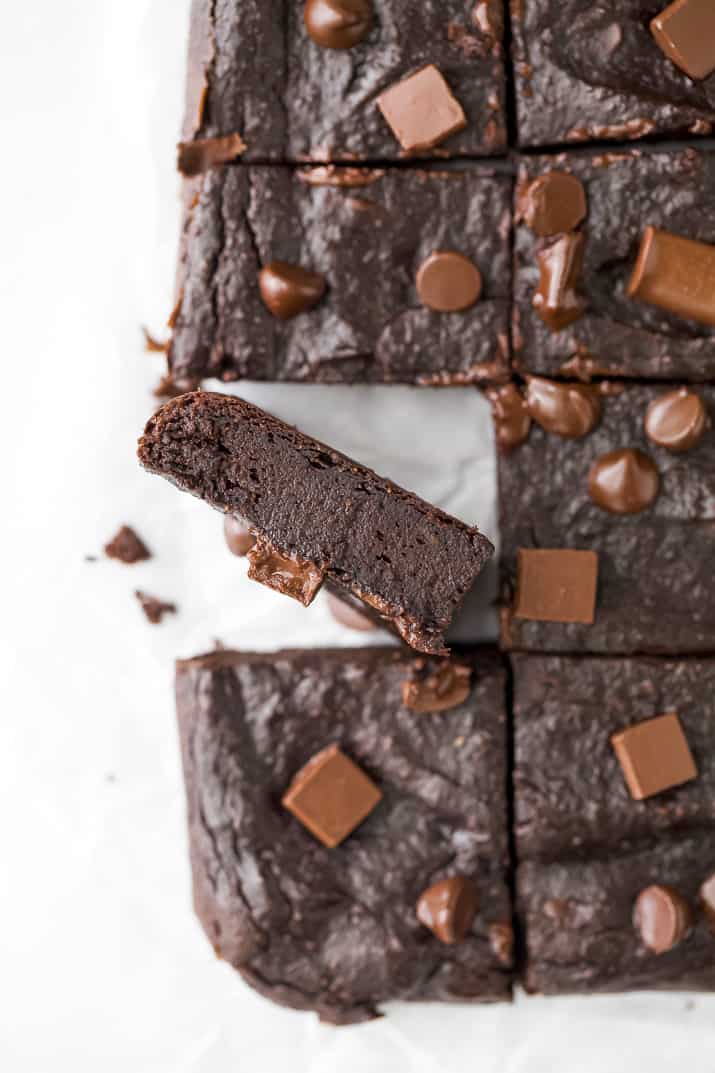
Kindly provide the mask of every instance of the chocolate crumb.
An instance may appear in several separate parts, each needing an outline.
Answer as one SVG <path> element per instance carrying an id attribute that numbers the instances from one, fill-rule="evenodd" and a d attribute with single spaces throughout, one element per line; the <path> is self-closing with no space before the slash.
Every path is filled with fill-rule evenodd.
<path id="1" fill-rule="evenodd" d="M 151 553 L 144 543 L 130 526 L 123 525 L 110 542 L 106 544 L 104 550 L 107 557 L 120 561 L 126 564 L 132 564 L 150 559 Z"/>
<path id="2" fill-rule="evenodd" d="M 148 621 L 153 624 L 160 624 L 165 614 L 177 614 L 177 607 L 174 603 L 166 602 L 141 591 L 137 590 L 135 594 Z"/>

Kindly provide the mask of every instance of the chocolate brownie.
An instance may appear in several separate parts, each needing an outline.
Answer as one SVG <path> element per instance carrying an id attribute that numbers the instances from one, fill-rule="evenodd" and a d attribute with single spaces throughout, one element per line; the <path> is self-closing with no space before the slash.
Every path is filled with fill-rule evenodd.
<path id="1" fill-rule="evenodd" d="M 551 858 L 586 856 L 632 850 L 641 841 L 657 844 L 668 832 L 684 837 L 695 828 L 715 828 L 715 659 L 694 657 L 681 659 L 649 658 L 537 656 L 521 654 L 512 656 L 515 753 L 514 781 L 516 849 L 520 858 Z M 634 801 L 611 738 L 632 726 L 646 725 L 665 713 L 676 713 L 695 763 L 697 776 L 675 788 Z"/>
<path id="2" fill-rule="evenodd" d="M 187 202 L 179 275 L 180 304 L 175 317 L 169 364 L 175 382 L 191 387 L 204 378 L 338 382 L 358 381 L 457 384 L 503 378 L 508 368 L 508 322 L 511 292 L 510 245 L 512 179 L 489 168 L 473 166 L 436 171 L 318 168 L 299 170 L 264 167 L 214 169 L 194 184 L 195 197 Z M 457 307 L 445 307 L 437 290 L 445 285 Z"/>
<path id="3" fill-rule="evenodd" d="M 667 0 L 619 0 L 618 4 L 595 4 L 588 0 L 511 0 L 512 47 L 516 85 L 519 141 L 522 146 L 549 145 L 590 140 L 627 140 L 654 134 L 710 134 L 715 118 L 715 75 L 691 78 L 665 53 L 649 26 L 668 6 Z M 691 8 L 709 6 L 709 0 L 689 1 Z M 705 33 L 713 41 L 715 17 Z"/>
<path id="4" fill-rule="evenodd" d="M 176 694 L 186 783 L 195 908 L 218 955 L 232 964 L 255 989 L 283 1005 L 316 1010 L 323 1020 L 346 1024 L 376 1017 L 380 1005 L 390 1000 L 489 1001 L 509 999 L 512 971 L 506 792 L 506 724 L 503 669 L 497 654 L 487 648 L 459 658 L 467 677 L 467 690 L 453 693 L 451 708 L 428 712 L 404 692 L 449 668 L 443 661 L 416 659 L 403 651 L 383 648 L 254 654 L 224 651 L 177 663 Z M 314 830 L 305 825 L 305 809 L 315 811 L 316 799 L 296 805 L 296 795 L 320 766 L 333 761 L 338 752 L 342 771 L 357 770 L 363 783 L 374 786 L 369 813 L 335 848 L 327 848 L 319 822 Z M 457 884 L 469 885 L 470 897 L 441 920 L 461 927 L 441 932 L 428 910 L 448 904 Z M 332 812 L 344 810 L 347 802 L 338 795 Z"/>
<path id="5" fill-rule="evenodd" d="M 596 154 L 583 152 L 521 159 L 516 198 L 514 306 L 514 366 L 520 371 L 557 376 L 604 376 L 715 381 L 715 152 L 692 149 L 633 151 Z M 642 280 L 642 254 L 652 227 L 660 241 L 655 295 L 647 291 L 653 277 Z M 675 239 L 695 240 L 696 245 L 679 243 Z"/>
<path id="6" fill-rule="evenodd" d="M 258 539 L 247 555 L 250 576 L 309 605 L 325 579 L 336 589 L 358 596 L 390 622 L 408 644 L 422 652 L 445 653 L 444 630 L 494 550 L 491 544 L 476 528 L 469 527 L 335 451 L 238 398 L 197 391 L 167 403 L 150 419 L 139 445 L 140 463 L 225 513 L 240 517 Z"/>
<path id="7" fill-rule="evenodd" d="M 502 0 L 367 0 L 223 0 L 218 4 L 205 0 L 193 0 L 184 141 L 239 134 L 246 145 L 244 160 L 260 161 L 394 160 L 417 151 L 433 155 L 478 155 L 498 152 L 506 147 Z M 426 70 L 431 81 L 424 86 L 426 100 L 411 92 L 411 101 L 396 86 Z M 418 136 L 405 138 L 405 122 L 394 124 L 396 109 Z"/>
<path id="8" fill-rule="evenodd" d="M 571 859 L 548 863 L 530 860 L 520 864 L 517 873 L 517 901 L 526 947 L 524 984 L 528 992 L 548 994 L 610 992 L 637 990 L 715 990 L 715 927 L 700 904 L 700 888 L 715 872 L 715 831 L 713 827 L 644 845 L 634 852 L 580 860 Z M 634 917 L 640 896 L 654 886 L 666 888 L 663 892 L 683 901 L 688 920 L 659 951 L 648 947 Z M 668 920 L 655 922 L 658 928 L 668 927 Z"/>
<path id="9" fill-rule="evenodd" d="M 565 385 L 532 377 L 525 390 L 533 418 L 527 440 L 499 458 L 499 492 L 502 551 L 502 639 L 506 648 L 543 651 L 625 653 L 711 653 L 715 634 L 715 602 L 713 598 L 713 563 L 715 559 L 715 433 L 710 422 L 715 409 L 715 388 L 699 386 L 689 390 L 662 385 L 631 384 L 604 396 L 595 386 Z"/>

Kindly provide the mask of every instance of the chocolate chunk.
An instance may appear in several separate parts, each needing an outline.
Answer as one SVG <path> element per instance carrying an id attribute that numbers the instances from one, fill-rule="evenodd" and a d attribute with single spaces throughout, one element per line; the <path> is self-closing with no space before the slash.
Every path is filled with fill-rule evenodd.
<path id="1" fill-rule="evenodd" d="M 455 312 L 467 309 L 478 301 L 482 290 L 482 278 L 479 270 L 470 259 L 459 253 L 452 251 L 434 251 L 423 263 L 417 273 L 416 286 L 421 302 L 427 307 L 439 312 Z"/>
<path id="2" fill-rule="evenodd" d="M 540 237 L 550 237 L 561 233 L 573 231 L 585 218 L 587 210 L 585 189 L 579 179 L 567 172 L 551 171 L 534 179 L 526 188 L 519 200 L 519 213 L 531 230 Z"/>
<path id="3" fill-rule="evenodd" d="M 180 143 L 178 149 L 178 170 L 184 177 L 194 177 L 202 174 L 214 167 L 230 163 L 242 155 L 246 149 L 246 145 L 239 134 L 235 133 L 224 136 Z"/>
<path id="4" fill-rule="evenodd" d="M 162 341 L 158 339 L 144 326 L 142 326 L 142 333 L 144 337 L 145 351 L 148 353 L 154 353 L 167 354 L 170 347 L 170 341 Z"/>
<path id="5" fill-rule="evenodd" d="M 552 332 L 558 332 L 580 318 L 585 310 L 585 300 L 578 294 L 576 289 L 581 273 L 585 240 L 583 232 L 569 232 L 537 254 L 540 276 L 539 284 L 532 301 L 533 306 L 540 318 Z"/>
<path id="6" fill-rule="evenodd" d="M 536 377 L 529 377 L 527 383 L 526 401 L 530 417 L 547 432 L 574 439 L 584 437 L 595 428 L 601 418 L 602 406 L 599 390 L 586 385 L 558 382 Z"/>
<path id="7" fill-rule="evenodd" d="M 699 892 L 699 899 L 701 907 L 711 925 L 715 928 L 715 872 L 702 883 Z"/>
<path id="8" fill-rule="evenodd" d="M 273 315 L 282 320 L 288 320 L 314 307 L 322 298 L 326 286 L 324 277 L 300 266 L 292 265 L 282 261 L 274 261 L 262 269 L 259 276 L 259 287 L 261 296 L 266 306 Z"/>
<path id="9" fill-rule="evenodd" d="M 594 623 L 598 569 L 598 556 L 590 550 L 558 549 L 529 549 L 519 548 L 518 553 L 518 575 L 516 601 L 514 611 L 514 617 L 540 621 L 590 624 Z"/>
<path id="10" fill-rule="evenodd" d="M 341 625 L 348 629 L 363 632 L 369 632 L 378 629 L 377 624 L 346 601 L 329 594 L 327 600 L 329 609 L 334 619 Z"/>
<path id="11" fill-rule="evenodd" d="M 306 607 L 312 603 L 323 582 L 325 570 L 311 562 L 285 555 L 268 542 L 258 538 L 246 554 L 249 562 L 248 577 L 280 593 L 294 598 Z"/>
<path id="12" fill-rule="evenodd" d="M 374 14 L 371 0 L 306 0 L 304 11 L 304 21 L 308 33 L 314 42 L 324 48 L 338 50 L 350 49 L 364 39 L 370 31 Z"/>
<path id="13" fill-rule="evenodd" d="M 471 689 L 471 671 L 469 667 L 444 661 L 433 673 L 419 674 L 425 668 L 421 661 L 416 665 L 417 675 L 402 683 L 402 697 L 404 706 L 417 713 L 430 713 L 446 711 L 464 703 L 469 696 Z"/>
<path id="14" fill-rule="evenodd" d="M 238 557 L 245 557 L 256 542 L 256 538 L 240 520 L 228 514 L 224 520 L 224 536 L 226 544 L 231 552 Z"/>
<path id="15" fill-rule="evenodd" d="M 138 590 L 134 593 L 147 619 L 153 624 L 160 624 L 165 614 L 176 614 L 177 610 L 177 606 L 173 603 L 163 601 L 155 597 Z"/>
<path id="16" fill-rule="evenodd" d="M 701 440 L 709 424 L 708 414 L 704 403 L 698 394 L 685 388 L 681 388 L 660 396 L 649 404 L 645 419 L 645 432 L 649 439 L 657 445 L 676 453 L 687 451 L 695 447 Z"/>
<path id="17" fill-rule="evenodd" d="M 687 902 L 678 892 L 667 886 L 651 885 L 643 890 L 639 894 L 634 907 L 633 923 L 645 947 L 653 953 L 659 955 L 671 950 L 684 939 L 691 927 L 692 919 L 690 908 Z"/>
<path id="18" fill-rule="evenodd" d="M 681 237 L 649 226 L 645 229 L 636 263 L 628 287 L 628 296 L 692 320 L 715 326 L 715 246 Z"/>
<path id="19" fill-rule="evenodd" d="M 602 509 L 617 514 L 636 514 L 650 506 L 658 496 L 660 481 L 658 470 L 652 460 L 640 450 L 628 448 L 611 451 L 596 459 L 589 472 L 588 487 L 591 498 Z"/>
<path id="20" fill-rule="evenodd" d="M 490 946 L 494 954 L 502 965 L 509 967 L 513 964 L 514 944 L 514 931 L 511 923 L 494 923 L 489 928 L 489 936 Z"/>
<path id="21" fill-rule="evenodd" d="M 343 841 L 373 811 L 383 795 L 365 773 L 334 744 L 324 749 L 312 758 L 296 775 L 282 800 L 282 804 L 326 847 L 333 848 Z"/>
<path id="22" fill-rule="evenodd" d="M 651 31 L 662 52 L 693 80 L 703 80 L 715 71 L 715 6 L 711 0 L 676 0 L 650 22 Z"/>
<path id="23" fill-rule="evenodd" d="M 672 712 L 639 723 L 613 735 L 611 740 L 632 797 L 639 801 L 689 781 L 697 777 L 697 770 L 677 713 Z"/>
<path id="24" fill-rule="evenodd" d="M 377 105 L 404 150 L 408 152 L 427 150 L 439 144 L 452 134 L 461 130 L 466 126 L 466 119 L 463 109 L 452 93 L 440 71 L 433 65 L 428 65 L 383 92 L 377 99 Z"/>
<path id="25" fill-rule="evenodd" d="M 452 945 L 464 940 L 471 928 L 478 909 L 477 894 L 473 884 L 464 876 L 455 876 L 436 883 L 422 893 L 418 901 L 416 911 L 417 917 L 421 924 L 430 929 L 441 942 Z"/>
<path id="26" fill-rule="evenodd" d="M 507 452 L 518 446 L 528 438 L 531 423 L 531 419 L 526 401 L 516 384 L 511 383 L 487 389 L 486 393 L 491 407 L 497 445 L 502 452 Z"/>
<path id="27" fill-rule="evenodd" d="M 132 564 L 150 559 L 151 553 L 135 531 L 130 526 L 122 526 L 114 537 L 104 548 L 105 554 L 110 558 L 118 560 L 126 564 Z"/>

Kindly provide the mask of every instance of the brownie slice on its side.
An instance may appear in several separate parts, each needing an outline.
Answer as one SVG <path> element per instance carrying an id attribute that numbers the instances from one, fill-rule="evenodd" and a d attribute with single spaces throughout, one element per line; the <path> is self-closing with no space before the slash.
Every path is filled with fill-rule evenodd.
<path id="1" fill-rule="evenodd" d="M 336 590 L 353 594 L 380 613 L 414 649 L 433 654 L 446 653 L 443 633 L 494 549 L 484 535 L 353 461 L 242 400 L 213 393 L 196 392 L 168 402 L 150 419 L 139 445 L 139 459 L 145 468 L 165 477 L 225 513 L 241 517 L 258 539 L 248 553 L 250 576 L 309 605 L 324 580 Z"/>
<path id="2" fill-rule="evenodd" d="M 434 170 L 400 169 L 239 167 L 215 169 L 190 184 L 196 196 L 186 200 L 178 281 L 179 296 L 168 362 L 174 382 L 190 388 L 206 378 L 333 383 L 372 382 L 447 385 L 494 381 L 509 375 L 508 325 L 511 296 L 510 246 L 512 178 L 483 165 Z M 481 275 L 481 293 L 466 294 L 464 308 L 439 310 L 427 304 L 433 296 L 419 291 L 420 273 L 446 250 L 467 260 L 441 264 L 451 292 L 469 272 Z M 275 263 L 310 272 L 318 287 L 301 313 L 265 305 L 265 283 L 281 286 L 275 275 Z"/>
<path id="3" fill-rule="evenodd" d="M 512 930 L 507 822 L 507 759 L 504 669 L 496 652 L 488 648 L 459 656 L 459 665 L 384 648 L 255 654 L 221 651 L 177 663 L 176 694 L 187 794 L 195 909 L 213 946 L 257 991 L 284 1005 L 314 1010 L 327 1022 L 350 1023 L 377 1017 L 380 1005 L 391 1000 L 480 1001 L 509 1000 L 512 980 Z M 330 849 L 293 812 L 295 774 L 310 775 L 335 748 L 377 788 L 378 803 L 341 843 Z M 469 885 L 471 910 L 454 933 L 439 935 L 423 923 L 425 896 L 450 884 Z M 436 679 L 446 684 L 430 711 L 428 697 Z"/>
<path id="4" fill-rule="evenodd" d="M 474 0 L 353 0 L 349 4 L 312 0 L 192 0 L 192 10 L 184 141 L 239 134 L 246 144 L 245 159 L 258 162 L 399 160 L 407 155 L 481 155 L 502 152 L 506 149 L 505 82 L 503 46 L 504 16 L 502 0 L 485 0 L 475 6 Z M 426 70 L 431 74 L 419 93 L 393 88 Z M 387 106 L 382 96 L 392 91 Z"/>
<path id="5" fill-rule="evenodd" d="M 528 991 L 553 994 L 644 989 L 715 990 L 715 768 L 712 745 L 715 728 L 715 664 L 714 658 L 576 657 L 519 654 L 512 657 L 513 679 L 515 849 L 518 860 L 516 891 L 525 950 L 524 982 Z M 672 739 L 653 729 L 666 720 L 676 724 L 692 763 L 684 773 Z M 633 768 L 624 760 L 623 739 L 649 734 L 644 747 L 626 746 L 648 793 L 629 781 Z"/>

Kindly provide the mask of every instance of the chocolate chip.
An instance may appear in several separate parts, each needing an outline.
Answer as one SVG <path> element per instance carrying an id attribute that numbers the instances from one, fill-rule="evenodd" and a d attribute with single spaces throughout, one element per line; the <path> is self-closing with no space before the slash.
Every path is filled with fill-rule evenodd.
<path id="1" fill-rule="evenodd" d="M 452 93 L 440 71 L 433 65 L 428 65 L 383 92 L 377 99 L 377 105 L 404 150 L 411 152 L 433 148 L 452 134 L 461 130 L 466 126 L 466 118 L 461 106 Z"/>
<path id="2" fill-rule="evenodd" d="M 117 560 L 127 564 L 132 564 L 150 559 L 151 553 L 143 542 L 132 528 L 126 525 L 121 527 L 111 541 L 105 545 L 104 551 L 109 558 Z"/>
<path id="3" fill-rule="evenodd" d="M 697 777 L 697 770 L 679 719 L 676 713 L 671 712 L 639 723 L 613 735 L 611 741 L 633 800 L 639 801 L 689 781 Z"/>
<path id="4" fill-rule="evenodd" d="M 699 892 L 699 901 L 702 909 L 711 926 L 715 929 L 715 872 L 702 883 Z"/>
<path id="5" fill-rule="evenodd" d="M 633 920 L 634 926 L 644 946 L 653 953 L 658 955 L 663 954 L 674 948 L 684 939 L 691 927 L 692 917 L 688 903 L 678 892 L 667 886 L 653 885 L 642 890 L 635 903 Z"/>
<path id="6" fill-rule="evenodd" d="M 231 552 L 238 557 L 245 557 L 256 542 L 256 538 L 254 536 L 240 520 L 232 516 L 227 515 L 224 520 L 224 536 L 226 544 Z"/>
<path id="7" fill-rule="evenodd" d="M 515 617 L 538 621 L 590 624 L 594 623 L 598 572 L 598 555 L 591 550 L 558 549 L 519 549 L 517 591 L 514 613 Z"/>
<path id="8" fill-rule="evenodd" d="M 247 553 L 249 564 L 248 577 L 276 591 L 295 599 L 306 607 L 312 603 L 322 584 L 325 574 L 325 569 L 305 560 L 285 555 L 264 539 L 259 537 Z"/>
<path id="9" fill-rule="evenodd" d="M 585 218 L 587 210 L 585 190 L 579 179 L 569 173 L 553 171 L 540 176 L 531 182 L 522 194 L 518 208 L 521 215 L 530 229 L 540 237 L 550 237 L 561 233 L 573 231 Z"/>
<path id="10" fill-rule="evenodd" d="M 580 318 L 585 311 L 586 301 L 576 292 L 581 273 L 585 240 L 583 232 L 569 232 L 538 253 L 537 257 L 540 275 L 539 285 L 532 301 L 533 307 L 551 332 L 558 332 Z"/>
<path id="11" fill-rule="evenodd" d="M 234 133 L 226 136 L 193 141 L 179 144 L 178 151 L 178 169 L 184 177 L 194 177 L 204 173 L 214 167 L 232 162 L 242 155 L 246 149 L 246 145 L 238 133 Z"/>
<path id="12" fill-rule="evenodd" d="M 497 446 L 503 452 L 508 452 L 527 440 L 530 431 L 531 419 L 526 401 L 516 384 L 511 383 L 487 389 L 486 396 L 490 402 Z"/>
<path id="13" fill-rule="evenodd" d="M 292 265 L 282 261 L 274 261 L 263 268 L 259 275 L 259 287 L 261 296 L 268 310 L 276 317 L 283 320 L 290 319 L 313 308 L 322 298 L 326 286 L 324 277 L 300 266 Z"/>
<path id="14" fill-rule="evenodd" d="M 589 472 L 588 489 L 592 500 L 602 509 L 614 514 L 632 514 L 640 512 L 652 504 L 658 496 L 660 481 L 658 470 L 652 460 L 640 450 L 630 448 L 611 451 L 596 459 Z"/>
<path id="15" fill-rule="evenodd" d="M 346 628 L 362 632 L 369 632 L 378 629 L 377 624 L 346 601 L 332 595 L 328 594 L 327 600 L 330 611 L 333 617 L 338 623 Z"/>
<path id="16" fill-rule="evenodd" d="M 417 713 L 432 713 L 445 711 L 463 704 L 471 692 L 471 671 L 469 667 L 445 661 L 434 672 L 421 675 L 424 664 L 420 661 L 415 668 L 416 676 L 402 683 L 402 697 L 404 706 Z"/>
<path id="17" fill-rule="evenodd" d="M 715 246 L 681 237 L 648 226 L 644 232 L 637 260 L 627 289 L 628 296 L 686 318 L 710 325 L 715 326 Z"/>
<path id="18" fill-rule="evenodd" d="M 456 876 L 438 882 L 423 892 L 418 901 L 416 911 L 419 922 L 431 930 L 441 942 L 450 945 L 463 941 L 471 929 L 478 907 L 478 898 L 473 884 L 464 876 Z"/>
<path id="19" fill-rule="evenodd" d="M 650 22 L 651 31 L 662 52 L 693 80 L 702 80 L 715 71 L 715 6 L 711 0 L 676 0 Z"/>
<path id="20" fill-rule="evenodd" d="M 506 967 L 511 967 L 513 963 L 514 939 L 514 932 L 510 923 L 496 923 L 489 926 L 489 938 L 491 950 L 499 962 Z"/>
<path id="21" fill-rule="evenodd" d="M 453 251 L 435 251 L 423 262 L 418 271 L 416 279 L 417 291 L 421 301 L 427 307 L 439 312 L 457 312 L 469 308 L 478 301 L 482 290 L 482 278 L 479 270 L 468 257 Z"/>
<path id="22" fill-rule="evenodd" d="M 685 388 L 681 388 L 658 397 L 651 402 L 646 413 L 645 422 L 645 432 L 649 439 L 657 445 L 676 453 L 690 450 L 700 442 L 708 426 L 708 414 L 702 399 L 696 393 Z"/>
<path id="23" fill-rule="evenodd" d="M 333 848 L 343 841 L 373 810 L 381 799 L 381 792 L 361 769 L 335 745 L 331 745 L 317 754 L 297 773 L 282 800 L 282 804 L 326 847 Z"/>
<path id="24" fill-rule="evenodd" d="M 557 382 L 537 377 L 528 377 L 526 399 L 530 417 L 546 431 L 567 438 L 581 438 L 591 432 L 597 425 L 601 416 L 602 406 L 598 388 L 591 387 L 586 385 Z"/>
<path id="25" fill-rule="evenodd" d="M 153 624 L 160 624 L 165 614 L 176 614 L 177 610 L 177 606 L 173 603 L 163 601 L 158 598 L 138 590 L 134 593 L 147 619 Z"/>
<path id="26" fill-rule="evenodd" d="M 307 31 L 312 40 L 323 48 L 341 50 L 352 48 L 366 37 L 370 31 L 374 14 L 371 0 L 306 0 L 304 11 L 304 20 Z"/>

